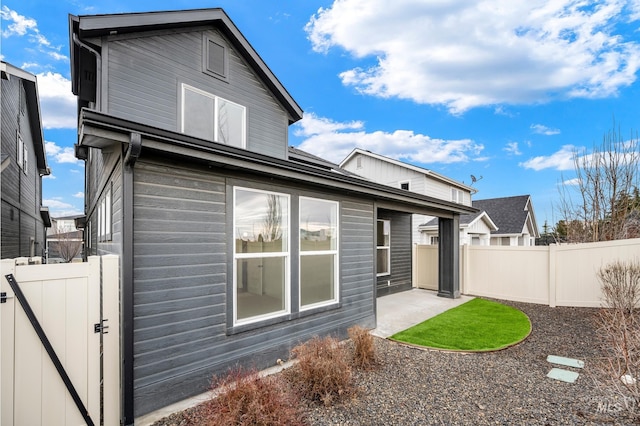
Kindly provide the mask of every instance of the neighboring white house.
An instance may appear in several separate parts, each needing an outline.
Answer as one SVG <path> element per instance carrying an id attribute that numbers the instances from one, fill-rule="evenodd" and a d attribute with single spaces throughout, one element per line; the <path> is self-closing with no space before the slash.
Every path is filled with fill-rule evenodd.
<path id="1" fill-rule="evenodd" d="M 480 200 L 473 200 L 472 205 L 481 211 L 474 215 L 463 215 L 460 219 L 460 244 L 506 246 L 535 246 L 535 240 L 540 236 L 530 195 L 514 196 Z M 437 218 L 419 226 L 419 230 L 427 237 L 422 239 L 428 244 L 437 244 L 438 228 Z M 490 233 L 490 241 L 486 233 L 488 229 Z M 484 223 L 480 220 L 484 217 Z"/>
<path id="2" fill-rule="evenodd" d="M 451 201 L 468 206 L 472 206 L 471 195 L 476 192 L 474 188 L 430 170 L 412 165 L 361 149 L 355 148 L 340 164 L 341 168 L 375 182 L 444 200 Z M 413 243 L 429 244 L 428 235 L 423 235 L 419 229 L 419 225 L 429 222 L 434 217 L 414 214 L 412 218 L 412 237 Z M 482 218 L 481 223 L 487 222 Z M 486 231 L 487 238 L 490 230 Z"/>
<path id="3" fill-rule="evenodd" d="M 486 246 L 490 245 L 491 233 L 498 231 L 498 227 L 493 221 L 486 211 L 482 210 L 474 214 L 461 215 L 460 220 L 460 245 L 479 245 Z M 418 225 L 418 230 L 420 233 L 420 243 L 431 245 L 438 244 L 438 218 L 433 218 L 429 222 Z M 475 200 L 471 203 L 475 207 Z"/>

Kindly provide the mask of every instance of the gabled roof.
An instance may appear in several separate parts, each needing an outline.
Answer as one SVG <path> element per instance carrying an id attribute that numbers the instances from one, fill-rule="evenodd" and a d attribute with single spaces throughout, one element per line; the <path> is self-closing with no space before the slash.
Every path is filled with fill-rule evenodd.
<path id="1" fill-rule="evenodd" d="M 528 224 L 533 231 L 532 236 L 538 237 L 539 233 L 531 200 L 530 195 L 522 195 L 517 196 L 479 200 L 472 201 L 473 206 L 488 213 L 498 227 L 498 231 L 492 231 L 493 235 L 521 234 Z"/>
<path id="2" fill-rule="evenodd" d="M 424 175 L 472 193 L 476 193 L 476 189 L 442 175 L 431 170 L 405 163 L 401 161 L 397 160 L 359 148 L 355 148 L 338 166 L 342 167 L 358 154 L 368 156 L 372 158 L 398 166 L 407 169 L 412 170 Z"/>
<path id="3" fill-rule="evenodd" d="M 22 80 L 26 95 L 26 104 L 29 114 L 31 131 L 38 170 L 40 175 L 49 175 L 50 173 L 47 163 L 40 108 L 37 83 L 37 79 L 35 75 L 16 67 L 7 62 L 1 61 L 0 64 L 1 78 L 7 80 L 14 78 L 18 78 Z"/>
<path id="4" fill-rule="evenodd" d="M 213 26 L 220 30 L 228 39 L 241 56 L 246 60 L 287 111 L 289 115 L 289 124 L 294 123 L 302 118 L 302 110 L 221 7 L 220 8 L 200 9 L 154 12 L 79 16 L 69 15 L 69 35 L 70 49 L 72 92 L 78 96 L 82 85 L 79 73 L 80 62 L 85 60 L 88 50 L 83 48 L 73 39 L 77 38 L 84 43 L 91 38 L 111 35 L 202 26 Z M 99 53 L 99 46 L 88 46 Z"/>
<path id="5" fill-rule="evenodd" d="M 473 226 L 474 224 L 480 221 L 484 221 L 487 225 L 491 232 L 496 231 L 499 229 L 493 221 L 486 211 L 480 210 L 478 212 L 469 214 L 464 214 L 460 216 L 460 227 L 465 228 Z M 424 224 L 419 225 L 420 230 L 438 230 L 438 218 L 433 218 L 428 222 Z"/>

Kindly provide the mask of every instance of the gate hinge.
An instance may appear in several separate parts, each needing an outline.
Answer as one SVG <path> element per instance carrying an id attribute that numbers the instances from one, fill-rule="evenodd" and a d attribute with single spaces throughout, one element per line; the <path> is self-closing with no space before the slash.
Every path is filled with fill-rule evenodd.
<path id="1" fill-rule="evenodd" d="M 1 292 L 0 295 L 0 303 L 6 303 L 8 298 L 13 298 L 13 296 L 7 296 L 7 293 L 5 292 Z"/>
<path id="2" fill-rule="evenodd" d="M 99 333 L 108 334 L 108 331 L 106 331 L 109 327 L 110 326 L 103 324 L 109 319 L 103 319 L 105 320 L 101 320 L 101 322 L 94 324 L 94 333 Z"/>

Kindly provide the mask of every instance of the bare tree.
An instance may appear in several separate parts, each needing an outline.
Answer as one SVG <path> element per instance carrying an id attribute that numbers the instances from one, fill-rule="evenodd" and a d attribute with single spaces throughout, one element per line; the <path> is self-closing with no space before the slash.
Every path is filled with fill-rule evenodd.
<path id="1" fill-rule="evenodd" d="M 634 209 L 632 194 L 637 190 L 640 180 L 640 144 L 637 134 L 626 140 L 622 137 L 621 132 L 615 128 L 603 136 L 602 144 L 594 147 L 590 153 L 585 149 L 574 151 L 574 165 L 576 178 L 570 181 L 564 181 L 560 189 L 560 200 L 556 208 L 566 229 L 566 241 L 571 242 L 582 242 L 601 241 L 628 238 L 629 221 L 633 216 Z"/>
<path id="2" fill-rule="evenodd" d="M 80 254 L 83 246 L 82 231 L 73 230 L 73 231 L 63 227 L 62 228 L 56 227 L 54 230 L 55 234 L 53 234 L 48 237 L 49 243 L 49 257 L 59 257 L 66 263 L 71 262 L 74 258 Z"/>
<path id="3" fill-rule="evenodd" d="M 267 214 L 264 220 L 264 240 L 270 242 L 278 240 L 282 237 L 281 222 L 282 224 L 282 211 L 279 197 L 275 195 L 269 194 L 267 197 Z"/>

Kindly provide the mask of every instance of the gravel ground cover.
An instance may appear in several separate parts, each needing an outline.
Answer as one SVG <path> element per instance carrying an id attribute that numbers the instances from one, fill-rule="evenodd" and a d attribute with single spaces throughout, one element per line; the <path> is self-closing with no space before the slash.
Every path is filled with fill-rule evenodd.
<path id="1" fill-rule="evenodd" d="M 602 354 L 598 347 L 594 326 L 595 309 L 558 307 L 500 301 L 526 312 L 532 323 L 532 332 L 525 342 L 498 352 L 469 354 L 420 349 L 377 338 L 375 344 L 381 365 L 374 371 L 354 371 L 358 392 L 351 400 L 329 408 L 306 403 L 307 420 L 310 425 L 470 425 L 494 424 L 513 425 L 633 424 L 635 420 L 621 409 L 621 402 L 602 392 L 593 381 L 594 365 Z M 571 384 L 550 379 L 545 376 L 554 366 L 546 361 L 547 355 L 556 355 L 585 360 L 585 366 L 576 382 Z M 190 424 L 183 421 L 186 413 L 179 413 L 157 422 L 154 426 Z"/>

